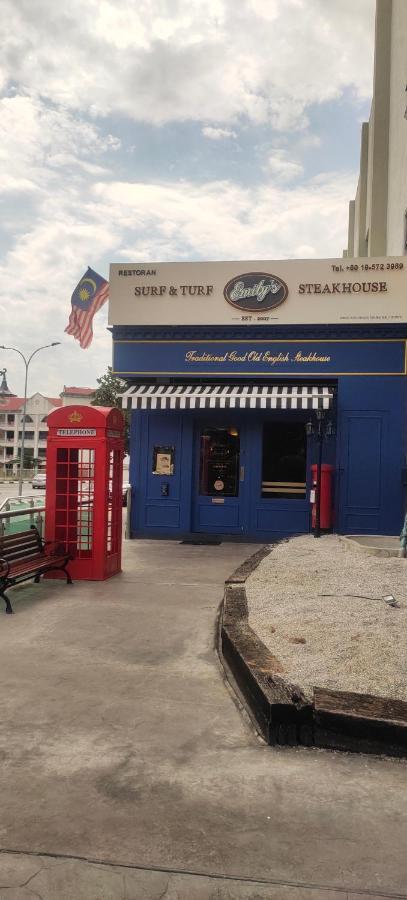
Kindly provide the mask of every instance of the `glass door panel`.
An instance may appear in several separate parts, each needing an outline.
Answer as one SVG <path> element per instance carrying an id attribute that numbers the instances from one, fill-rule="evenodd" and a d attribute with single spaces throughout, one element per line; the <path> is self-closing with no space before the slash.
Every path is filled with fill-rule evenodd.
<path id="1" fill-rule="evenodd" d="M 206 428 L 201 432 L 200 441 L 200 459 L 199 492 L 201 496 L 212 496 L 237 497 L 239 493 L 239 473 L 240 437 L 237 428 Z"/>
<path id="2" fill-rule="evenodd" d="M 56 473 L 56 506 L 55 519 L 56 525 L 55 536 L 75 558 L 91 558 L 93 554 L 95 453 L 95 448 L 57 448 Z"/>
<path id="3" fill-rule="evenodd" d="M 195 495 L 193 505 L 193 530 L 217 534 L 241 534 L 244 530 L 243 496 L 244 492 L 244 452 L 241 428 L 235 425 L 219 426 L 214 423 L 208 423 L 197 427 L 195 440 L 196 456 Z"/>

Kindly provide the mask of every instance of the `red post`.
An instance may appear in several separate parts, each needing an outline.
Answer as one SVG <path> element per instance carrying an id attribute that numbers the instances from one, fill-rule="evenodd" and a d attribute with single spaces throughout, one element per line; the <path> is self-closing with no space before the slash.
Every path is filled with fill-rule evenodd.
<path id="1" fill-rule="evenodd" d="M 320 518 L 319 527 L 323 530 L 330 530 L 333 522 L 332 503 L 332 486 L 333 466 L 328 464 L 322 464 L 320 468 Z M 311 465 L 312 481 L 312 488 L 316 491 L 318 471 L 318 464 Z M 317 522 L 316 499 L 312 507 L 312 528 L 315 529 Z"/>

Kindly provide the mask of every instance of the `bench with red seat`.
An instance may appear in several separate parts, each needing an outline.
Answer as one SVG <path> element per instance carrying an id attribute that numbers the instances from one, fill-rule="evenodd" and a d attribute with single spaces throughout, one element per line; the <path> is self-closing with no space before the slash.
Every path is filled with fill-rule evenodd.
<path id="1" fill-rule="evenodd" d="M 7 535 L 0 535 L 0 595 L 4 599 L 7 613 L 11 614 L 13 612 L 10 601 L 5 592 L 8 588 L 33 578 L 35 583 L 39 582 L 41 576 L 52 570 L 60 570 L 65 574 L 67 583 L 72 585 L 72 579 L 66 567 L 72 556 L 60 545 L 43 541 L 36 527 L 32 525 L 29 530 L 15 534 Z"/>

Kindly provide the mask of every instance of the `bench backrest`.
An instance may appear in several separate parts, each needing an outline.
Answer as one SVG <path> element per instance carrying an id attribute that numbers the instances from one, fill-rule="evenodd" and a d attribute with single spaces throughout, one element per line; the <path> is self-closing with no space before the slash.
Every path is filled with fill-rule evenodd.
<path id="1" fill-rule="evenodd" d="M 31 528 L 30 530 L 14 534 L 0 536 L 0 558 L 6 559 L 9 564 L 22 560 L 29 560 L 43 553 L 40 536 L 36 528 Z"/>

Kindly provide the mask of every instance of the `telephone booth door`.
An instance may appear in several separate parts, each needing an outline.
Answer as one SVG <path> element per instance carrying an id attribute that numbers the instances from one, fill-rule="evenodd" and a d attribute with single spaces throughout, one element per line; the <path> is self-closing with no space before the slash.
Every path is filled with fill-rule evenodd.
<path id="1" fill-rule="evenodd" d="M 73 557 L 77 577 L 81 574 L 89 576 L 94 557 L 95 495 L 95 463 L 97 447 L 62 446 L 56 448 L 55 520 L 52 539 L 63 545 Z M 78 569 L 78 562 L 87 564 Z"/>

